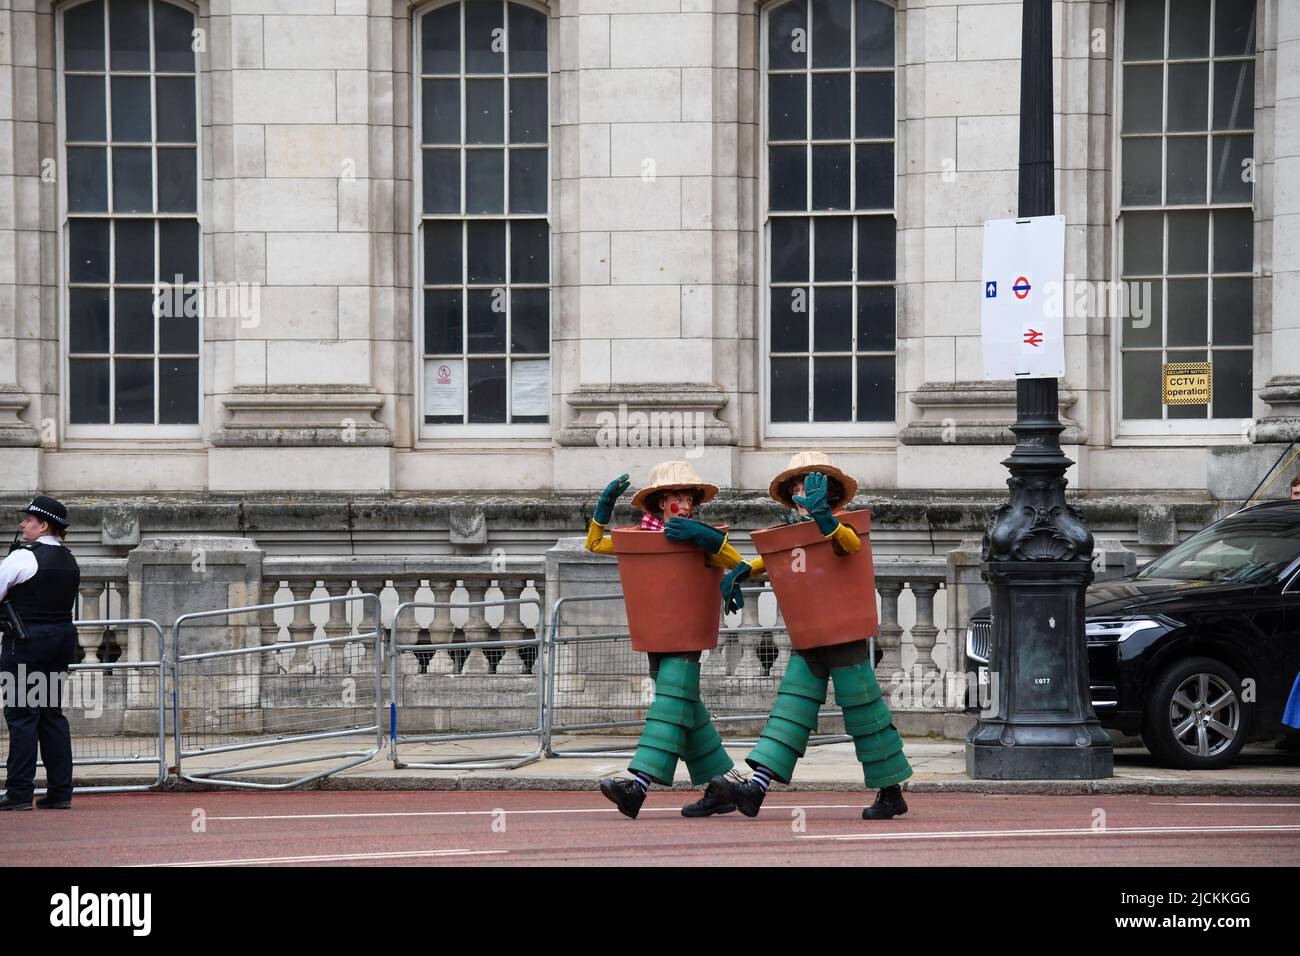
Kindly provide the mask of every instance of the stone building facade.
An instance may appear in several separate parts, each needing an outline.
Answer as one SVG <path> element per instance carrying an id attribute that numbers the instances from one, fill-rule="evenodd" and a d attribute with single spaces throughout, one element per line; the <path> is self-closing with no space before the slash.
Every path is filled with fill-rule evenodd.
<path id="1" fill-rule="evenodd" d="M 202 0 L 11 0 L 0 13 L 0 494 L 13 501 L 38 488 L 71 500 L 82 546 L 120 555 L 143 534 L 245 533 L 273 552 L 541 552 L 583 526 L 595 490 L 623 470 L 642 482 L 654 461 L 683 456 L 728 493 L 714 514 L 747 529 L 774 513 L 762 492 L 793 451 L 820 446 L 856 477 L 876 514 L 880 548 L 940 555 L 981 529 L 1004 486 L 1014 385 L 982 378 L 979 318 L 982 222 L 1015 214 L 1021 5 L 1013 0 L 553 0 Z M 1288 0 L 1057 0 L 1053 6 L 1058 211 L 1066 218 L 1066 370 L 1060 394 L 1072 491 L 1097 530 L 1148 554 L 1246 498 L 1300 432 L 1300 10 Z M 1216 385 L 1208 406 L 1163 406 L 1158 386 L 1162 363 L 1210 361 Z M 1114 314 L 1128 283 L 1143 284 L 1147 318 Z"/>

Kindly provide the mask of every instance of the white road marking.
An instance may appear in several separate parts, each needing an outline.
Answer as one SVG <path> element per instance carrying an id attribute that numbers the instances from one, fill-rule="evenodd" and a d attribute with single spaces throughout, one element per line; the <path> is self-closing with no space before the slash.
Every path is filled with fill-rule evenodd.
<path id="1" fill-rule="evenodd" d="M 830 834 L 822 835 L 804 834 L 798 835 L 799 839 L 849 841 L 869 841 L 1025 837 L 1089 835 L 1093 836 L 1185 833 L 1300 832 L 1300 825 L 1226 825 L 1218 826 L 1122 827 L 1001 830 L 973 831 L 922 831 L 870 834 Z"/>
<path id="2" fill-rule="evenodd" d="M 1288 807 L 1300 809 L 1300 803 L 1247 802 L 1183 802 L 1172 801 L 1168 802 L 1150 802 L 1149 805 L 1166 806 L 1195 807 Z"/>
<path id="3" fill-rule="evenodd" d="M 480 855 L 495 855 L 508 854 L 507 850 L 455 850 L 372 852 L 368 853 L 334 854 L 218 860 L 202 860 L 141 864 L 134 864 L 131 868 L 148 867 L 194 867 L 260 865 L 284 863 L 334 862 Z"/>
<path id="4" fill-rule="evenodd" d="M 486 810 L 402 811 L 263 815 L 233 816 L 206 816 L 207 821 L 303 820 L 316 819 L 337 819 L 386 817 L 490 816 L 496 814 L 498 810 Z M 601 813 L 619 813 L 618 807 L 577 808 L 527 809 L 514 810 L 502 808 L 507 815 L 535 815 Z M 764 810 L 819 809 L 862 809 L 863 803 L 832 805 L 803 803 L 787 805 L 766 805 Z M 642 807 L 641 813 L 663 812 L 668 813 L 680 813 L 680 807 Z"/>

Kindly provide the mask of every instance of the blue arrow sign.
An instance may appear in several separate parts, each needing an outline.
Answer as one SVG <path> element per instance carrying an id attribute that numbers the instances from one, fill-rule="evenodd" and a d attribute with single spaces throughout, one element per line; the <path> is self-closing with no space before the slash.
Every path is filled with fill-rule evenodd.
<path id="1" fill-rule="evenodd" d="M 986 298 L 997 298 L 997 285 L 996 281 L 990 281 L 986 283 L 985 294 Z"/>

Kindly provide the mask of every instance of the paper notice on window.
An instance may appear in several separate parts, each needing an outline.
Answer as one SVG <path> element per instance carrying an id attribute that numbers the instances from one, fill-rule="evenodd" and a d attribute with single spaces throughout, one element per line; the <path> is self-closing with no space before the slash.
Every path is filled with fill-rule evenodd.
<path id="1" fill-rule="evenodd" d="M 463 415 L 463 395 L 464 377 L 463 360 L 457 359 L 426 359 L 425 368 L 424 403 L 426 415 Z"/>
<path id="2" fill-rule="evenodd" d="M 549 379 L 549 360 L 521 360 L 513 363 L 511 372 L 512 378 L 511 415 L 516 416 L 525 416 L 548 415 L 550 406 Z"/>

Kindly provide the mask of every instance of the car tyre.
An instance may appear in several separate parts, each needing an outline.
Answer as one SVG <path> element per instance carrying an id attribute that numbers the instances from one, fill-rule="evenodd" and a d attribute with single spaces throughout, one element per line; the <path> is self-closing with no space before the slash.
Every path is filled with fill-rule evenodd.
<path id="1" fill-rule="evenodd" d="M 1193 657 L 1175 663 L 1163 670 L 1151 685 L 1144 702 L 1142 739 L 1149 751 L 1162 764 L 1184 769 L 1219 769 L 1230 765 L 1247 741 L 1252 706 L 1242 700 L 1241 679 L 1231 667 L 1213 658 Z"/>

